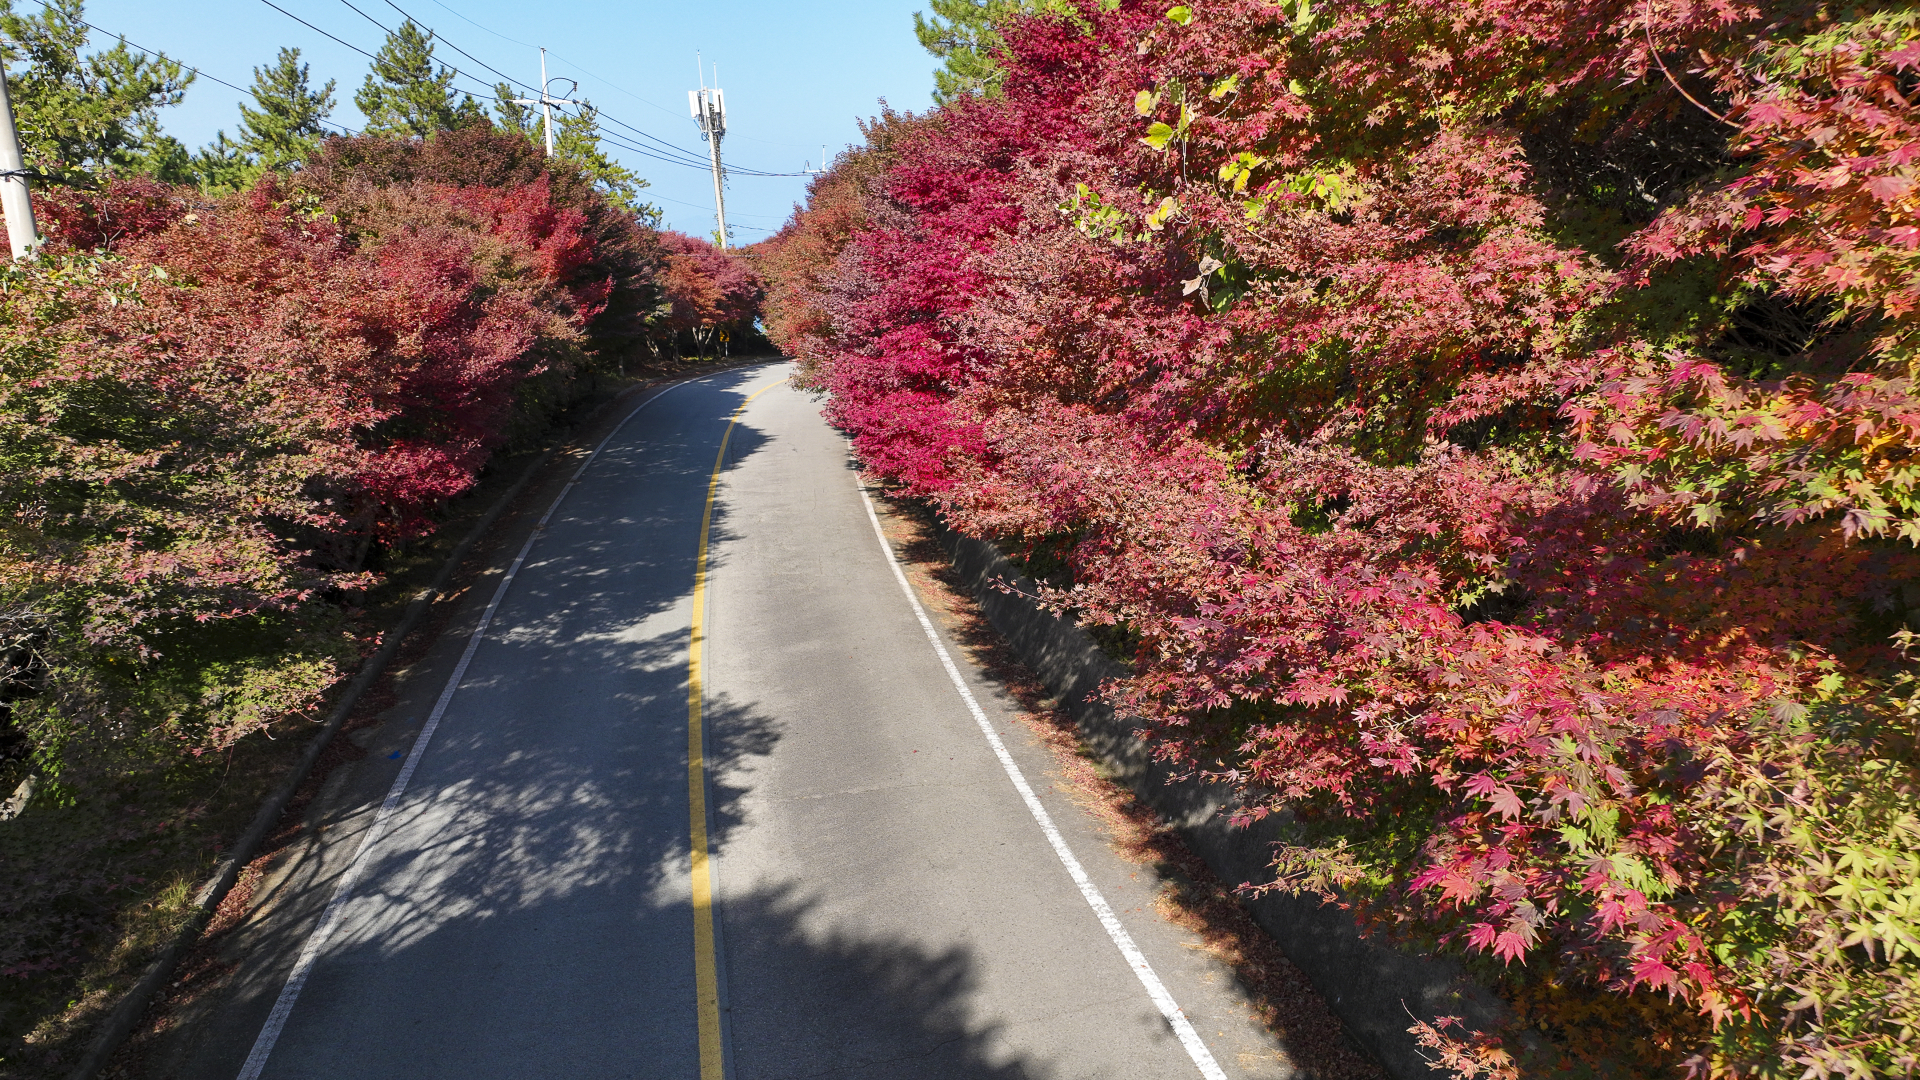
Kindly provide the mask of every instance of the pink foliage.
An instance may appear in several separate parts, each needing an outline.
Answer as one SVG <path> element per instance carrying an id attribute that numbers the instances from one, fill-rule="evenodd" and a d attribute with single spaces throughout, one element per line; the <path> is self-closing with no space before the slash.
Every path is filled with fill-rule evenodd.
<path id="1" fill-rule="evenodd" d="M 1108 691 L 1155 726 L 1158 752 L 1235 786 L 1244 819 L 1277 813 L 1355 837 L 1415 829 L 1423 842 L 1371 869 L 1395 886 L 1359 903 L 1374 919 L 1411 920 L 1506 964 L 1548 954 L 1602 986 L 1677 996 L 1715 1023 L 1751 1020 L 1773 990 L 1736 973 L 1720 955 L 1752 850 L 1728 845 L 1718 766 L 1757 753 L 1800 755 L 1810 710 L 1842 710 L 1834 686 L 1871 686 L 1893 655 L 1886 635 L 1920 559 L 1879 537 L 1920 538 L 1910 463 L 1920 412 L 1908 367 L 1915 314 L 1914 21 L 1888 16 L 1837 27 L 1813 9 L 1768 15 L 1742 4 L 1564 2 L 1272 4 L 1251 0 L 1175 9 L 1129 3 L 1011 26 L 1003 97 L 959 100 L 872 145 L 860 226 L 791 293 L 817 312 L 788 319 L 868 468 L 908 493 L 935 497 L 963 530 L 1060 549 L 1071 571 L 1053 602 L 1139 636 L 1133 675 Z M 1748 346 L 1740 318 L 1795 324 L 1807 327 Z M 1303 855 L 1307 877 L 1342 874 L 1338 858 Z M 1670 184 L 1666 202 L 1616 190 L 1629 182 Z"/>

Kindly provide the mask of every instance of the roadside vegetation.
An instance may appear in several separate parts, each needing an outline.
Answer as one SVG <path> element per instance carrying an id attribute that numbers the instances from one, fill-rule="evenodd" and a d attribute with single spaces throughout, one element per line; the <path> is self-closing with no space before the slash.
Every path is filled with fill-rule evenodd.
<path id="1" fill-rule="evenodd" d="M 0 3 L 0 37 L 47 243 L 39 257 L 0 268 L 0 800 L 32 781 L 24 811 L 0 823 L 0 1075 L 49 1075 L 74 1058 L 95 1016 L 172 930 L 212 858 L 252 811 L 288 755 L 385 628 L 396 589 L 493 462 L 546 445 L 567 417 L 633 383 L 703 358 L 753 350 L 760 280 L 746 261 L 659 227 L 641 180 L 600 154 L 590 109 L 570 119 L 549 160 L 527 115 L 505 99 L 492 110 L 452 91 L 429 34 L 406 22 L 389 39 L 355 98 L 372 123 L 356 136 L 328 132 L 335 82 L 315 85 L 295 49 L 259 68 L 235 137 L 191 153 L 161 130 L 162 114 L 191 87 L 191 72 L 118 43 L 92 53 L 78 0 L 25 16 Z"/>
<path id="2" fill-rule="evenodd" d="M 1916 352 L 1920 337 L 1920 14 L 1897 4 L 1267 0 L 936 5 L 921 38 L 950 62 L 933 112 L 877 116 L 762 253 L 771 337 L 800 361 L 871 472 L 964 530 L 1025 549 L 1053 574 L 1048 601 L 1137 645 L 1111 699 L 1150 721 L 1156 753 L 1235 789 L 1240 816 L 1288 822 L 1270 884 L 1345 904 L 1367 930 L 1467 957 L 1514 1005 L 1508 1031 L 1420 1024 L 1419 1036 L 1457 1075 L 1911 1076 L 1920 1066 L 1920 806 L 1911 633 L 1920 623 Z"/>

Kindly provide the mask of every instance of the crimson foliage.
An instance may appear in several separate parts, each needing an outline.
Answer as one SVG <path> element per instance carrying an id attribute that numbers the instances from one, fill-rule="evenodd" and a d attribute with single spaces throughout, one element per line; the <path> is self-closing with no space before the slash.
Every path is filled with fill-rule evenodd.
<path id="1" fill-rule="evenodd" d="M 747 255 L 721 250 L 708 241 L 670 230 L 660 234 L 660 243 L 666 255 L 666 267 L 660 279 L 664 297 L 653 334 L 653 347 L 666 354 L 677 354 L 688 351 L 703 357 L 711 349 L 724 356 L 737 347 L 750 352 L 755 344 L 765 345 L 756 326 L 766 286 Z"/>
<path id="2" fill-rule="evenodd" d="M 332 601 L 369 585 L 369 553 L 431 531 L 439 506 L 466 489 L 529 409 L 528 391 L 543 379 L 577 382 L 593 365 L 591 327 L 615 301 L 649 265 L 618 246 L 631 235 L 595 214 L 566 176 L 510 174 L 467 185 L 370 171 L 351 181 L 302 174 L 300 189 L 270 175 L 251 191 L 215 203 L 144 181 L 120 182 L 97 194 L 54 193 L 42 202 L 53 240 L 48 258 L 8 269 L 0 328 L 0 483 L 10 510 L 0 540 L 0 604 L 12 624 L 37 625 L 38 692 L 9 706 L 46 770 L 74 783 L 127 760 L 220 748 L 291 712 L 311 707 L 357 649 Z M 432 159 L 432 142 L 397 149 L 400 160 Z"/>
<path id="3" fill-rule="evenodd" d="M 349 188 L 384 188 L 420 182 L 464 189 L 514 190 L 545 183 L 553 206 L 582 215 L 577 227 L 588 243 L 582 260 L 562 270 L 560 282 L 572 288 L 607 287 L 606 306 L 589 320 L 586 329 L 593 353 L 621 365 L 643 353 L 655 310 L 661 301 L 664 258 L 658 234 L 631 213 L 596 192 L 593 179 L 569 163 L 549 160 L 525 138 L 484 125 L 471 125 L 440 133 L 430 140 L 399 140 L 367 137 L 328 139 L 317 159 L 298 175 L 298 186 L 332 207 L 337 193 Z"/>
<path id="4" fill-rule="evenodd" d="M 165 876 L 190 872 L 204 854 L 206 801 L 231 792 L 217 763 L 190 760 L 313 709 L 369 642 L 353 609 L 377 578 L 381 550 L 431 531 L 446 500 L 468 489 L 495 450 L 547 433 L 554 414 L 648 349 L 666 265 L 654 230 L 600 197 L 576 170 L 547 163 L 524 142 L 477 126 L 423 141 L 333 140 L 310 168 L 219 201 L 142 179 L 36 195 L 50 250 L 36 261 L 0 267 L 0 692 L 0 750 L 11 773 L 23 744 L 43 782 L 29 833 L 11 832 L 0 902 L 0 989 L 11 1004 L 71 1001 L 74 974 L 118 940 L 127 906 L 153 902 Z M 192 803 L 143 820 L 160 791 Z"/>
<path id="5" fill-rule="evenodd" d="M 1708 1075 L 1912 1073 L 1920 1028 L 1920 798 L 1915 786 L 1915 691 L 1903 658 L 1914 593 L 1917 286 L 1920 18 L 1906 8 L 1624 2 L 1226 0 L 1170 10 L 1122 1 L 1010 26 L 1003 94 L 889 122 L 813 187 L 816 200 L 776 241 L 775 322 L 874 473 L 941 504 L 955 525 L 1059 557 L 1054 603 L 1135 635 L 1134 673 L 1109 694 L 1153 723 L 1156 751 L 1235 787 L 1243 819 L 1282 814 L 1291 824 L 1274 887 L 1339 894 L 1363 916 L 1517 968 L 1507 982 L 1526 1020 L 1559 1020 L 1557 1048 L 1576 1057 L 1610 1027 L 1631 1032 L 1652 1058 Z M 1623 1007 L 1587 1026 L 1541 1012 L 1571 982 L 1620 993 Z M 1498 1063 L 1498 1052 L 1422 1027 L 1463 1068 Z"/>

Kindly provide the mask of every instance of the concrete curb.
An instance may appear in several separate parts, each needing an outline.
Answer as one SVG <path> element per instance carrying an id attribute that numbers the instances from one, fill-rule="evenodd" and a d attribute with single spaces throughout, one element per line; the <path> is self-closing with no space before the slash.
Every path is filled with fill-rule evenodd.
<path id="1" fill-rule="evenodd" d="M 393 630 L 348 685 L 294 767 L 267 798 L 245 832 L 222 857 L 210 879 L 195 896 L 193 913 L 101 1024 L 87 1052 L 69 1075 L 69 1080 L 94 1080 L 141 1020 L 153 998 L 198 939 L 245 866 L 249 864 L 332 739 L 367 690 L 379 679 L 401 646 L 447 588 L 455 573 L 477 544 L 541 471 L 573 438 L 572 432 L 627 404 L 637 409 L 649 394 L 678 383 L 746 364 L 717 365 L 632 387 L 592 412 L 526 468 L 518 480 L 496 500 L 454 549 L 427 587 L 414 596 Z"/>
<path id="2" fill-rule="evenodd" d="M 986 617 L 1075 719 L 1082 741 L 1102 759 L 1113 775 L 1174 825 L 1188 845 L 1229 885 L 1267 880 L 1271 845 L 1278 837 L 1278 821 L 1269 820 L 1241 830 L 1230 826 L 1231 798 L 1228 789 L 1190 779 L 1173 781 L 1169 769 L 1151 759 L 1138 735 L 1138 722 L 1096 701 L 1101 682 L 1126 675 L 1076 624 L 1048 613 L 1029 598 L 1038 590 L 989 543 L 939 527 L 935 530 L 963 583 L 974 593 Z M 1355 1042 L 1377 1059 L 1395 1080 L 1425 1080 L 1434 1073 L 1407 1029 L 1412 1020 L 1455 1014 L 1477 1029 L 1497 1028 L 1508 1011 L 1496 996 L 1469 981 L 1460 965 L 1448 959 L 1411 954 L 1362 938 L 1348 914 L 1310 898 L 1275 894 L 1244 902 L 1258 924 L 1274 937 L 1345 1024 Z"/>

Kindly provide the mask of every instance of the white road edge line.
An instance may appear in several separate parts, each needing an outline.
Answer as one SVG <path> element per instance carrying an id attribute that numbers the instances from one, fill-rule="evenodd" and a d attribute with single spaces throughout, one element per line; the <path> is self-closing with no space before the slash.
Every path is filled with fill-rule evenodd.
<path id="1" fill-rule="evenodd" d="M 341 921 L 345 907 L 366 864 L 369 853 L 382 838 L 437 727 L 440 723 L 507 591 L 545 527 L 584 473 L 627 422 L 671 391 L 701 380 L 693 379 L 671 385 L 630 411 L 594 449 L 541 517 L 500 582 L 477 626 L 471 633 L 463 653 L 418 735 L 401 769 L 301 953 L 238 1076 L 238 1080 L 258 1080 L 275 1045 L 319 957 Z"/>
<path id="2" fill-rule="evenodd" d="M 875 507 L 862 482 L 855 481 L 887 562 L 943 667 L 1009 778 L 1074 883 L 1201 1073 L 1208 1080 L 1226 1080 L 1226 1075 L 1168 991 L 1073 853 L 962 677 L 902 569 L 879 522 Z"/>

